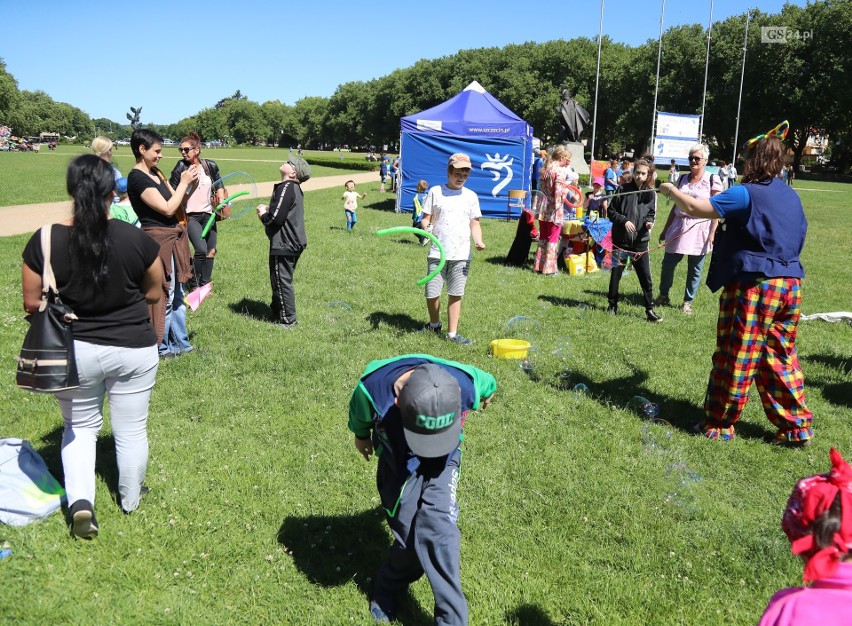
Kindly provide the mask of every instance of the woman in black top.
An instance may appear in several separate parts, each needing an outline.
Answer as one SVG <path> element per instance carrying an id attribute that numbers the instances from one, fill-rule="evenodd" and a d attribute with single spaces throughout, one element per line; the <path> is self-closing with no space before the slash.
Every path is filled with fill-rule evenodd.
<path id="1" fill-rule="evenodd" d="M 162 138 L 153 131 L 146 129 L 136 129 L 131 136 L 131 147 L 137 163 L 128 175 L 128 197 L 143 229 L 160 244 L 160 256 L 165 276 L 162 298 L 151 307 L 150 316 L 157 334 L 160 358 L 169 358 L 192 351 L 186 327 L 186 306 L 184 302 L 183 284 L 190 278 L 189 253 L 185 225 L 185 215 L 182 208 L 187 189 L 197 179 L 199 166 L 193 165 L 181 174 L 178 187 L 173 190 L 157 166 L 162 152 Z"/>
<path id="2" fill-rule="evenodd" d="M 122 509 L 129 513 L 138 507 L 148 459 L 147 425 L 148 405 L 158 366 L 156 339 L 146 303 L 160 299 L 163 277 L 158 244 L 140 230 L 122 221 L 109 219 L 109 208 L 114 195 L 113 167 L 93 154 L 75 158 L 68 167 L 67 189 L 73 200 L 73 218 L 51 227 L 51 261 L 60 297 L 79 317 L 73 324 L 75 354 L 80 383 L 79 388 L 56 393 L 65 425 L 61 453 L 74 535 L 88 539 L 98 535 L 98 525 L 94 516 L 96 439 L 103 423 L 102 405 L 108 394 L 119 476 L 118 487 Z M 23 253 L 22 287 L 25 310 L 30 313 L 38 309 L 41 299 L 44 258 L 38 230 L 30 239 Z"/>

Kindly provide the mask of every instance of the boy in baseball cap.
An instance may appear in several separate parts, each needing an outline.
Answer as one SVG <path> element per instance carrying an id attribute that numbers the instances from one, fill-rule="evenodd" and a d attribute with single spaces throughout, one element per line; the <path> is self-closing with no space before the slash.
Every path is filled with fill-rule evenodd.
<path id="1" fill-rule="evenodd" d="M 440 318 L 440 296 L 446 281 L 448 302 L 447 311 L 448 325 L 447 340 L 467 346 L 473 342 L 457 333 L 463 295 L 471 262 L 470 240 L 472 235 L 476 250 L 485 249 L 480 222 L 481 212 L 477 194 L 463 186 L 472 170 L 471 158 L 465 153 L 455 153 L 449 158 L 446 184 L 431 187 L 422 208 L 422 228 L 431 231 L 445 249 L 446 261 L 442 271 L 426 284 L 425 293 L 430 321 L 420 331 L 441 334 L 442 325 Z M 429 274 L 437 267 L 440 257 L 438 247 L 433 244 L 428 252 L 427 267 Z"/>
<path id="2" fill-rule="evenodd" d="M 394 540 L 387 557 L 377 574 L 370 605 L 371 615 L 379 622 L 393 619 L 398 599 L 408 586 L 425 573 L 435 595 L 435 623 L 467 624 L 468 611 L 460 580 L 460 533 L 457 525 L 458 509 L 457 497 L 463 423 L 469 411 L 483 408 L 489 404 L 496 389 L 496 381 L 493 376 L 472 366 L 423 354 L 410 354 L 369 363 L 350 399 L 349 428 L 355 435 L 355 447 L 368 461 L 374 450 L 378 458 L 377 481 L 380 497 Z"/>

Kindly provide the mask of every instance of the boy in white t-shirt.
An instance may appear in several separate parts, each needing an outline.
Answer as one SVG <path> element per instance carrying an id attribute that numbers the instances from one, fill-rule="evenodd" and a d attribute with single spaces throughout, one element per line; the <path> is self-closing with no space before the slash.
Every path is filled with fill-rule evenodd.
<path id="1" fill-rule="evenodd" d="M 440 334 L 442 327 L 440 319 L 440 297 L 445 281 L 447 285 L 448 305 L 447 309 L 448 323 L 447 340 L 464 345 L 474 343 L 457 333 L 461 307 L 461 302 L 471 261 L 470 239 L 472 235 L 477 251 L 485 249 L 480 223 L 481 213 L 477 194 L 463 187 L 472 169 L 470 157 L 463 153 L 456 153 L 450 157 L 447 170 L 447 183 L 430 189 L 423 206 L 422 228 L 432 232 L 444 248 L 446 256 L 446 263 L 440 274 L 426 284 L 426 299 L 430 322 L 423 327 L 422 331 L 431 331 Z M 433 243 L 428 254 L 428 273 L 432 272 L 439 262 L 440 252 Z"/>
<path id="2" fill-rule="evenodd" d="M 358 194 L 355 190 L 355 185 L 354 181 L 350 180 L 345 183 L 345 190 L 342 199 L 344 202 L 344 210 L 347 222 L 347 231 L 351 231 L 354 226 L 357 222 L 357 218 L 356 213 L 359 199 L 362 200 L 366 197 L 366 193 Z"/>

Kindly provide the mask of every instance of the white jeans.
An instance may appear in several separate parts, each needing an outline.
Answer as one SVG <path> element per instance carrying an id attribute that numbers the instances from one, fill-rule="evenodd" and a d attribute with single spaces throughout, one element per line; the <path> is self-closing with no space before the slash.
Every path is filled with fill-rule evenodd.
<path id="1" fill-rule="evenodd" d="M 131 348 L 98 345 L 74 340 L 76 360 L 80 382 L 78 389 L 56 393 L 65 425 L 61 453 L 65 478 L 65 486 L 69 506 L 79 499 L 87 500 L 93 504 L 95 499 L 95 473 L 96 441 L 103 422 L 103 405 L 105 394 L 109 395 L 110 420 L 116 446 L 116 460 L 119 474 L 118 489 L 122 508 L 126 513 L 138 508 L 141 485 L 145 479 L 148 457 L 147 422 L 149 401 L 159 363 L 157 347 Z"/>

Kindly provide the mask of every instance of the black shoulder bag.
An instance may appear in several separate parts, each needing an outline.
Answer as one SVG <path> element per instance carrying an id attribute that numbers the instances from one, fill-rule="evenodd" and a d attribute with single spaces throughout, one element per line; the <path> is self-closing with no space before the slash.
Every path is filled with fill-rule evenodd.
<path id="1" fill-rule="evenodd" d="M 79 382 L 75 356 L 73 334 L 71 324 L 77 317 L 70 308 L 61 302 L 50 260 L 51 238 L 51 224 L 41 229 L 41 245 L 43 254 L 42 299 L 38 310 L 27 317 L 30 327 L 26 334 L 18 361 L 17 372 L 17 387 L 40 393 L 49 393 L 78 388 Z"/>

